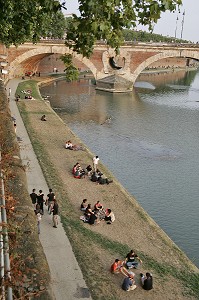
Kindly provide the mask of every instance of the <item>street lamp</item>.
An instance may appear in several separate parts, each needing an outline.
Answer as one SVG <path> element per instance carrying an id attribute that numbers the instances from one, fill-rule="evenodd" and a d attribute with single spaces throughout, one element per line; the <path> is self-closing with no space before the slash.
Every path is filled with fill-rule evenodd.
<path id="1" fill-rule="evenodd" d="M 184 26 L 184 22 L 185 14 L 185 10 L 183 13 L 182 25 L 181 34 L 181 40 L 182 38 Z"/>
<path id="2" fill-rule="evenodd" d="M 175 41 L 176 39 L 177 29 L 177 25 L 179 18 L 178 20 L 178 16 L 177 15 L 176 22 L 175 35 Z"/>

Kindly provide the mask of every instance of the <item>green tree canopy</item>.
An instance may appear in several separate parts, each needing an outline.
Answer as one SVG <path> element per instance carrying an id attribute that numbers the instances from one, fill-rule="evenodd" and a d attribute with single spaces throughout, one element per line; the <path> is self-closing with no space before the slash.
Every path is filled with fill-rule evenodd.
<path id="1" fill-rule="evenodd" d="M 182 4 L 182 0 L 102 0 L 98 1 L 94 0 L 79 0 L 79 6 L 80 16 L 73 15 L 73 22 L 71 22 L 67 32 L 67 39 L 66 44 L 71 48 L 89 58 L 93 50 L 93 46 L 96 40 L 101 40 L 106 41 L 106 43 L 117 51 L 123 42 L 124 38 L 122 32 L 123 28 L 134 28 L 137 24 L 148 25 L 151 30 L 153 27 L 154 23 L 156 23 L 160 17 L 162 12 L 169 11 L 174 11 Z"/>
<path id="2" fill-rule="evenodd" d="M 69 23 L 67 30 L 67 36 L 66 45 L 85 56 L 89 57 L 93 50 L 93 46 L 97 40 L 103 40 L 110 46 L 117 50 L 123 42 L 123 37 L 122 30 L 132 28 L 139 24 L 148 25 L 151 29 L 160 17 L 162 12 L 169 11 L 174 11 L 178 6 L 182 4 L 182 0 L 102 0 L 98 1 L 94 0 L 78 0 L 80 16 L 73 14 L 73 21 Z M 55 16 L 56 12 L 60 11 L 62 7 L 65 7 L 65 3 L 62 3 L 57 0 L 0 0 L 0 42 L 6 45 L 23 43 L 26 41 L 31 41 L 35 42 L 48 31 L 49 22 L 55 25 Z"/>
<path id="3" fill-rule="evenodd" d="M 67 25 L 66 19 L 61 11 L 57 11 L 52 13 L 52 16 L 46 15 L 46 18 L 44 23 L 42 27 L 43 34 L 41 35 L 44 37 L 46 37 L 60 39 L 64 37 L 66 31 Z"/>
<path id="4" fill-rule="evenodd" d="M 59 11 L 61 11 L 62 4 L 57 0 L 0 0 L 0 42 L 8 46 L 12 44 L 16 44 L 15 45 L 23 43 L 27 41 L 31 41 L 35 42 L 39 40 L 50 26 L 50 21 L 53 21 L 55 14 Z"/>

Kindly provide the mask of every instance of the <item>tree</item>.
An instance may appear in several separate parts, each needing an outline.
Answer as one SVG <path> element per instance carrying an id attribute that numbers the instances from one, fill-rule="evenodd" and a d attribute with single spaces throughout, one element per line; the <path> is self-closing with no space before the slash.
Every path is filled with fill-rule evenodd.
<path id="1" fill-rule="evenodd" d="M 138 24 L 148 25 L 151 29 L 160 17 L 162 12 L 169 11 L 174 11 L 178 6 L 182 4 L 182 0 L 102 0 L 98 1 L 94 0 L 79 0 L 79 8 L 80 16 L 73 14 L 73 20 L 68 28 L 66 45 L 85 56 L 89 57 L 93 50 L 94 43 L 98 40 L 103 40 L 110 46 L 118 50 L 123 41 L 122 29 L 135 27 Z M 61 8 L 65 7 L 65 3 L 61 3 L 57 0 L 0 0 L 0 42 L 6 45 L 23 43 L 26 41 L 31 41 L 36 42 L 43 35 L 46 28 L 46 20 L 52 17 L 54 13 L 61 10 Z"/>
<path id="2" fill-rule="evenodd" d="M 71 22 L 67 32 L 67 36 L 66 45 L 84 56 L 88 57 L 92 54 L 93 46 L 97 40 L 104 40 L 110 47 L 115 48 L 116 52 L 118 51 L 123 42 L 123 37 L 122 30 L 125 28 L 130 28 L 135 27 L 137 24 L 148 25 L 151 30 L 161 15 L 161 12 L 170 11 L 175 11 L 177 7 L 182 4 L 182 0 L 103 0 L 98 1 L 93 0 L 79 0 L 80 7 L 79 5 L 80 16 L 73 15 L 73 22 Z"/>
<path id="3" fill-rule="evenodd" d="M 65 68 L 64 72 L 66 73 L 66 79 L 69 81 L 77 80 L 79 77 L 79 72 L 77 68 L 73 65 L 72 56 L 71 54 L 64 54 L 66 55 L 62 55 L 60 58 L 64 63 L 65 64 Z"/>
<path id="4" fill-rule="evenodd" d="M 19 0 L 0 0 L 0 8 L 1 6 L 0 15 L 0 42 L 8 46 L 12 44 L 18 45 L 27 41 L 31 41 L 35 42 L 39 40 L 41 36 L 43 36 L 47 26 L 46 20 L 53 19 L 54 14 L 59 11 L 63 5 L 57 0 Z"/>
<path id="5" fill-rule="evenodd" d="M 42 27 L 43 32 L 42 36 L 45 37 L 60 39 L 63 38 L 66 31 L 66 24 L 67 26 L 66 20 L 62 12 L 60 11 L 55 11 L 57 12 L 53 12 L 51 16 L 47 15 L 46 14 L 46 18 L 45 22 Z"/>

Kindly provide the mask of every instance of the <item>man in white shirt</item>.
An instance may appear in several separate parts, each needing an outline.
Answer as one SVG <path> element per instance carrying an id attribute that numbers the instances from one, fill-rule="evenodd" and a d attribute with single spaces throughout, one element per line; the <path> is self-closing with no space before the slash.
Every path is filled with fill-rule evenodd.
<path id="1" fill-rule="evenodd" d="M 93 167 L 95 172 L 96 172 L 98 163 L 99 161 L 99 157 L 97 156 L 96 155 L 93 159 Z"/>

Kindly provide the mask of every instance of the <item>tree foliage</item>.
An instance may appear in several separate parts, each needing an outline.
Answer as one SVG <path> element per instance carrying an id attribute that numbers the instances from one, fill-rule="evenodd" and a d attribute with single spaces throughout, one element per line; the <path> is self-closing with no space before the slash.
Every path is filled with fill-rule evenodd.
<path id="1" fill-rule="evenodd" d="M 65 34 L 67 26 L 66 19 L 61 11 L 57 11 L 52 14 L 52 16 L 46 15 L 46 18 L 42 27 L 42 32 L 43 30 L 42 36 L 45 37 L 59 39 L 63 38 Z"/>
<path id="2" fill-rule="evenodd" d="M 0 42 L 8 46 L 12 44 L 16 44 L 15 45 L 23 43 L 27 41 L 37 42 L 44 33 L 47 27 L 49 27 L 48 20 L 53 20 L 53 16 L 59 11 L 61 10 L 62 4 L 57 0 L 0 0 Z"/>
<path id="3" fill-rule="evenodd" d="M 125 41 L 138 42 L 157 42 L 174 43 L 172 42 L 179 43 L 187 43 L 190 41 L 180 39 L 176 39 L 175 37 L 164 36 L 159 34 L 156 34 L 152 32 L 148 32 L 139 30 L 139 31 L 128 29 L 124 29 L 123 32 L 124 39 Z"/>
<path id="4" fill-rule="evenodd" d="M 72 22 L 68 24 L 66 45 L 85 56 L 89 57 L 93 50 L 93 46 L 97 40 L 104 40 L 110 46 L 118 50 L 123 41 L 122 30 L 132 28 L 139 24 L 148 25 L 150 30 L 160 17 L 162 12 L 169 11 L 174 11 L 182 2 L 182 0 L 102 0 L 98 1 L 94 0 L 78 0 L 80 16 L 73 14 Z M 26 40 L 35 42 L 48 31 L 49 34 L 48 26 L 55 27 L 59 19 L 55 17 L 56 12 L 60 11 L 65 5 L 65 3 L 61 3 L 57 0 L 0 0 L 0 41 L 6 45 L 24 43 Z"/>
<path id="5" fill-rule="evenodd" d="M 66 73 L 66 79 L 69 81 L 77 80 L 79 77 L 79 72 L 77 68 L 73 65 L 72 56 L 71 54 L 65 54 L 60 57 L 60 59 L 64 62 L 65 68 L 64 72 Z"/>
<path id="6" fill-rule="evenodd" d="M 104 40 L 106 43 L 117 51 L 123 42 L 123 37 L 122 30 L 125 28 L 130 28 L 135 27 L 137 24 L 148 25 L 151 30 L 155 24 L 161 16 L 161 12 L 170 11 L 174 11 L 183 2 L 179 0 L 103 0 L 98 1 L 94 0 L 79 0 L 79 6 L 80 16 L 73 15 L 73 22 L 71 22 L 67 32 L 67 39 L 66 44 L 71 48 L 89 58 L 93 50 L 93 46 L 96 40 Z"/>

